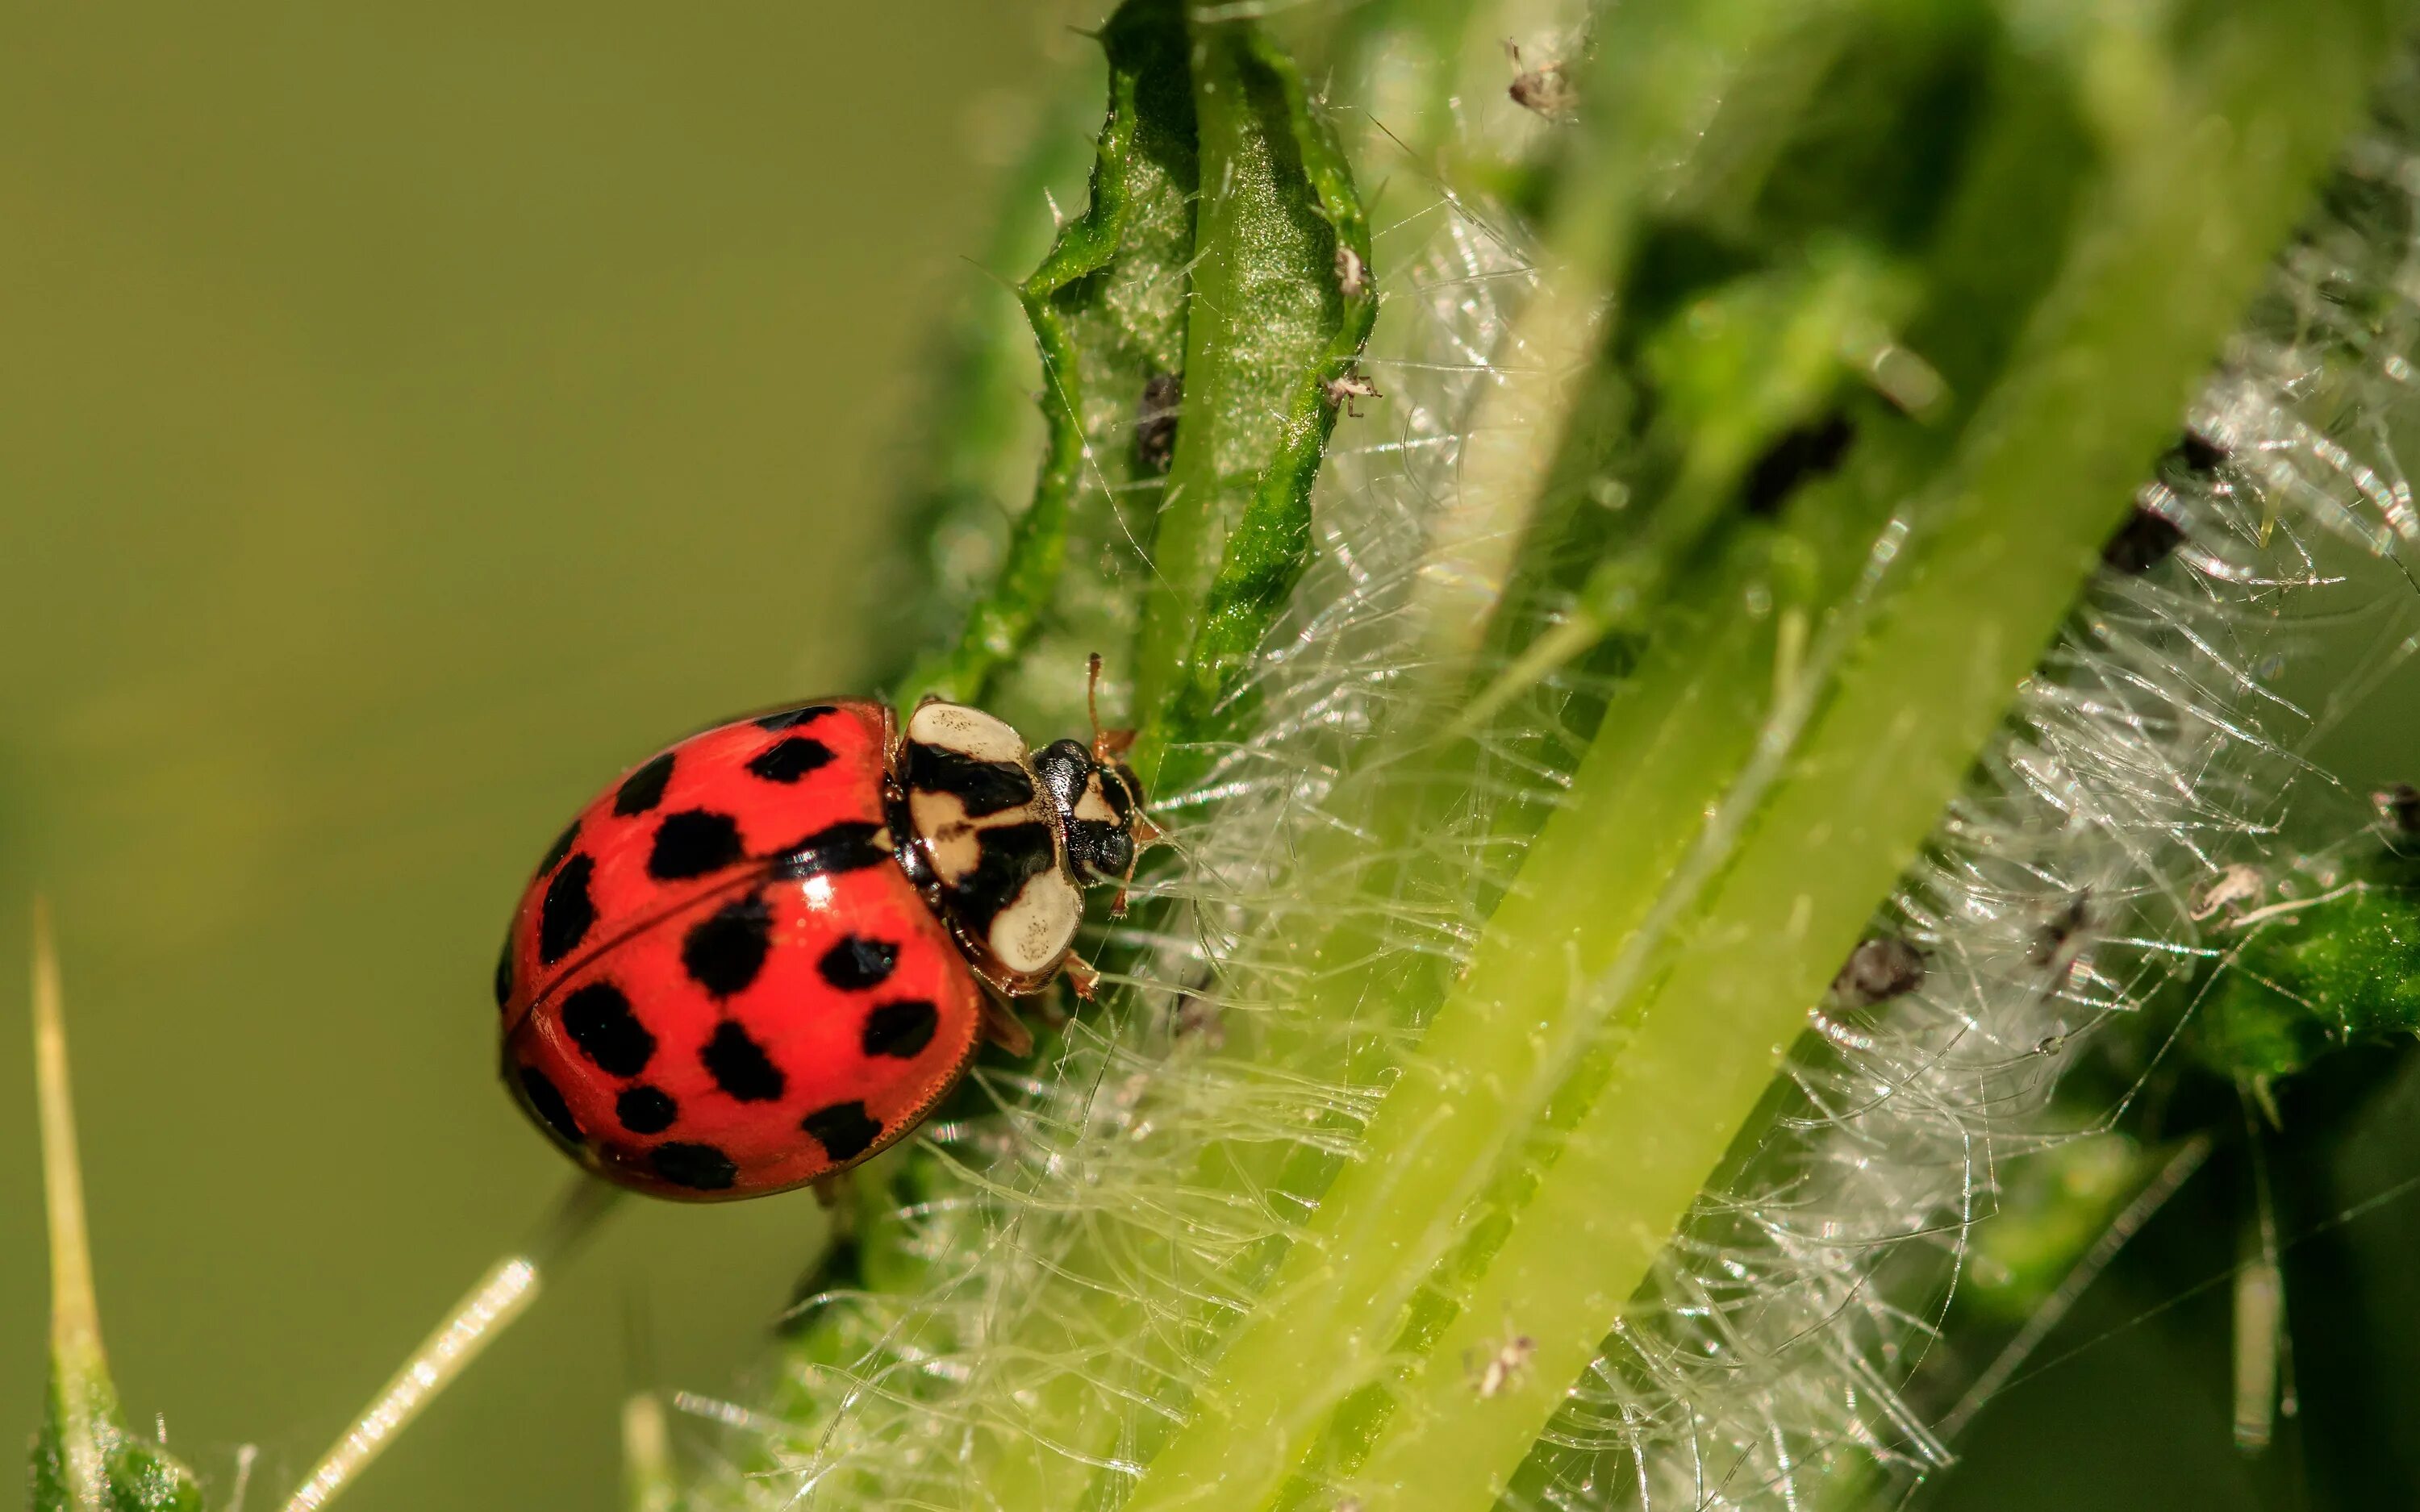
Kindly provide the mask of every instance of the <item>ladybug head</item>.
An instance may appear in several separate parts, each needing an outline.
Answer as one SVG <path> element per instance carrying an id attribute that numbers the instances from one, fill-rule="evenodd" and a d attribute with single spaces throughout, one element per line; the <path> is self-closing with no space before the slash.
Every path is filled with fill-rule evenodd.
<path id="1" fill-rule="evenodd" d="M 1117 885 L 1123 887 L 1131 878 L 1139 848 L 1159 839 L 1159 831 L 1142 812 L 1141 786 L 1128 764 L 1113 756 L 1101 759 L 1075 739 L 1063 739 L 1036 753 L 1035 766 L 1055 804 L 1063 829 L 1067 855 L 1078 880 L 1086 886 Z"/>

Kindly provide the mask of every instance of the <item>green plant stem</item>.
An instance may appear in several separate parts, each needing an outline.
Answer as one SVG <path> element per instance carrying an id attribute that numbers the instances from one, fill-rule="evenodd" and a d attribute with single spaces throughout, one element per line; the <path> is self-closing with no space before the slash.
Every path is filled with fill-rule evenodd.
<path id="1" fill-rule="evenodd" d="M 1196 1419 L 1150 1467 L 1132 1506 L 1261 1505 L 1318 1420 L 1306 1381 L 1356 1385 L 1382 1367 L 1399 1305 L 1459 1231 L 1465 1208 L 1617 1007 L 1630 1028 L 1608 1081 L 1544 1171 L 1518 1225 L 1431 1350 L 1357 1488 L 1367 1507 L 1471 1508 L 1499 1493 L 1761 1098 L 1830 974 L 1932 825 L 2016 686 L 2055 629 L 2148 458 L 2155 454 L 2354 109 L 2389 28 L 2384 4 L 2314 13 L 2273 2 L 2215 16 L 2192 82 L 2157 77 L 2112 147 L 2097 205 L 2009 378 L 1970 428 L 1924 536 L 1877 553 L 1875 617 L 1796 748 L 1776 742 L 1731 795 L 1728 825 L 1694 874 L 1715 885 L 1683 949 L 1632 950 L 1633 969 L 1574 993 L 1564 911 L 1509 912 L 1374 1119 L 1358 1158 L 1328 1195 L 1201 1396 Z M 1680 805 L 1612 765 L 1606 785 L 1575 787 L 1572 823 L 1608 824 L 1612 797 L 1633 815 Z M 1536 1343 L 1522 1386 L 1480 1397 L 1458 1362 L 1488 1353 L 1511 1326 Z M 1526 868 L 1520 890 L 1534 898 L 1602 896 L 1605 857 L 1568 846 L 1562 865 Z M 1578 1022 L 1555 1022 L 1565 997 L 1579 998 Z"/>
<path id="2" fill-rule="evenodd" d="M 567 1261 L 628 1194 L 584 1173 L 573 1177 L 532 1238 L 520 1248 L 499 1258 L 444 1316 L 365 1409 L 349 1431 L 313 1466 L 286 1504 L 286 1512 L 318 1512 L 351 1485 L 433 1401 L 537 1300 L 546 1275 Z"/>
<path id="3" fill-rule="evenodd" d="M 38 900 L 34 911 L 32 993 L 34 1060 L 49 1242 L 52 1300 L 50 1376 L 42 1421 L 33 1446 L 27 1502 L 31 1512 L 202 1512 L 201 1489 L 190 1472 L 160 1443 L 127 1433 L 101 1341 L 69 1070 L 60 975 L 46 904 Z"/>

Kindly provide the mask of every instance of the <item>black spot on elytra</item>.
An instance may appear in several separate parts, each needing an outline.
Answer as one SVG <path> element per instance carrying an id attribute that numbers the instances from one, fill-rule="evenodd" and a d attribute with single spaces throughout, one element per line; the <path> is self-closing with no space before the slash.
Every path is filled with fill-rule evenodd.
<path id="1" fill-rule="evenodd" d="M 883 1132 L 880 1123 L 868 1116 L 863 1102 L 851 1102 L 826 1106 L 803 1117 L 799 1127 L 817 1141 L 835 1163 L 849 1161 L 863 1153 Z"/>
<path id="2" fill-rule="evenodd" d="M 612 1075 L 627 1077 L 643 1072 L 657 1049 L 656 1038 L 634 1015 L 628 996 L 608 982 L 590 982 L 566 996 L 560 1013 L 566 1032 L 587 1058 Z"/>
<path id="3" fill-rule="evenodd" d="M 2102 557 L 2105 563 L 2118 571 L 2137 575 L 2146 573 L 2166 559 L 2185 537 L 2185 532 L 2175 522 L 2154 511 L 2137 506 L 2126 523 L 2112 536 L 2104 548 Z"/>
<path id="4" fill-rule="evenodd" d="M 550 882 L 542 903 L 538 934 L 540 958 L 543 964 L 553 965 L 577 948 L 597 918 L 588 889 L 595 863 L 584 853 L 566 859 Z"/>
<path id="5" fill-rule="evenodd" d="M 675 1100 L 658 1088 L 643 1085 L 625 1089 L 616 1100 L 616 1118 L 625 1130 L 639 1134 L 659 1134 L 670 1127 L 677 1119 L 678 1107 Z"/>
<path id="6" fill-rule="evenodd" d="M 938 1026 L 938 1013 L 930 1001 L 909 999 L 878 1004 L 866 1015 L 861 1035 L 861 1049 L 866 1056 L 909 1059 L 923 1051 L 931 1041 Z"/>
<path id="7" fill-rule="evenodd" d="M 1057 855 L 1049 826 L 1039 822 L 998 826 L 982 831 L 976 869 L 954 884 L 945 885 L 944 897 L 964 924 L 979 934 L 986 933 L 993 918 L 1017 896 L 1031 878 L 1056 865 Z"/>
<path id="8" fill-rule="evenodd" d="M 722 1091 L 739 1102 L 768 1102 L 780 1099 L 787 1084 L 783 1072 L 771 1063 L 762 1047 L 737 1023 L 726 1021 L 720 1025 L 702 1051 L 701 1060 Z"/>
<path id="9" fill-rule="evenodd" d="M 684 968 L 694 982 L 715 995 L 727 997 L 743 990 L 754 980 L 769 952 L 771 915 L 769 906 L 762 896 L 753 894 L 728 903 L 690 929 L 683 941 L 681 954 Z"/>
<path id="10" fill-rule="evenodd" d="M 538 864 L 535 875 L 545 875 L 560 864 L 577 841 L 581 827 L 576 820 L 559 834 Z"/>
<path id="11" fill-rule="evenodd" d="M 981 817 L 1031 804 L 1036 796 L 1032 779 L 1020 764 L 981 761 L 938 746 L 911 741 L 908 747 L 908 784 L 911 790 L 948 793 L 958 797 L 969 818 Z"/>
<path id="12" fill-rule="evenodd" d="M 726 1191 L 736 1183 L 737 1166 L 723 1151 L 710 1145 L 682 1142 L 667 1142 L 649 1151 L 649 1161 L 658 1177 L 672 1184 L 702 1191 Z"/>
<path id="13" fill-rule="evenodd" d="M 760 728 L 768 732 L 785 731 L 826 715 L 836 712 L 835 706 L 824 703 L 814 703 L 760 717 L 753 721 Z"/>
<path id="14" fill-rule="evenodd" d="M 784 784 L 793 783 L 833 761 L 833 753 L 821 742 L 806 736 L 789 736 L 771 747 L 746 764 L 747 769 L 761 779 Z"/>
<path id="15" fill-rule="evenodd" d="M 818 971 L 829 984 L 843 991 L 861 991 L 880 985 L 893 971 L 900 952 L 897 945 L 860 935 L 848 935 L 834 945 L 818 960 Z"/>
<path id="16" fill-rule="evenodd" d="M 514 984 L 512 934 L 509 930 L 495 966 L 493 977 L 493 989 L 496 1005 L 501 1011 L 509 1001 Z"/>
<path id="17" fill-rule="evenodd" d="M 635 769 L 622 782 L 616 792 L 613 811 L 619 816 L 632 816 L 650 811 L 662 800 L 676 758 L 673 751 L 666 751 Z"/>
<path id="18" fill-rule="evenodd" d="M 577 1145 L 582 1142 L 583 1136 L 559 1090 L 549 1077 L 535 1067 L 524 1065 L 519 1068 L 519 1078 L 528 1104 L 545 1123 L 566 1141 Z"/>
<path id="19" fill-rule="evenodd" d="M 659 825 L 646 864 L 649 875 L 659 880 L 679 880 L 705 875 L 742 860 L 744 853 L 737 823 L 730 815 L 703 810 L 684 810 L 666 815 Z"/>
<path id="20" fill-rule="evenodd" d="M 1749 471 L 1743 491 L 1744 507 L 1754 516 L 1771 516 L 1801 483 L 1836 471 L 1854 436 L 1854 428 L 1844 415 L 1834 413 L 1822 421 L 1792 429 L 1775 440 Z"/>
<path id="21" fill-rule="evenodd" d="M 885 840 L 886 825 L 875 822 L 850 821 L 837 823 L 808 836 L 782 853 L 773 865 L 777 877 L 795 879 L 861 870 L 892 860 L 893 853 Z"/>

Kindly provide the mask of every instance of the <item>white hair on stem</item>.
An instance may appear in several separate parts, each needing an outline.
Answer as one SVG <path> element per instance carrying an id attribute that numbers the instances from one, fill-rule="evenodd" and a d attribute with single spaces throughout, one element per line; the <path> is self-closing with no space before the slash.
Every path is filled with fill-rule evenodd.
<path id="1" fill-rule="evenodd" d="M 2408 401 L 2420 256 L 2370 225 L 2332 222 L 2297 242 L 2185 421 L 2219 463 L 2164 467 L 2139 502 L 2181 532 L 2169 563 L 2102 573 L 1881 918 L 1926 957 L 1915 991 L 1823 1012 L 1791 1057 L 1786 1110 L 1699 1205 L 1551 1427 L 1508 1502 L 1523 1507 L 1807 1507 L 1839 1475 L 1922 1476 L 1948 1456 L 1904 1389 L 1931 1344 L 1975 1222 L 1993 1211 L 2001 1162 L 2087 1130 L 2052 1116 L 2058 1075 L 2098 1027 L 2142 1009 L 2209 958 L 2197 901 L 2226 869 L 2288 855 L 2298 813 L 2344 800 L 2301 754 L 2325 717 L 2279 692 L 2280 672 L 2333 622 L 2410 629 L 2415 598 L 2349 576 L 2347 563 L 2398 556 L 2416 533 L 2411 493 L 2394 455 L 2392 419 Z M 1352 766 L 1359 737 L 1421 718 L 1417 628 L 1404 609 L 1433 518 L 1454 500 L 1468 416 L 1522 356 L 1504 347 L 1531 273 L 1516 239 L 1485 209 L 1438 194 L 1378 232 L 1388 316 L 1366 362 L 1388 401 L 1340 430 L 1318 491 L 1318 559 L 1252 675 L 1258 727 L 1193 792 L 1159 796 L 1185 860 L 1150 889 L 1183 905 L 1125 933 L 1137 960 L 1122 1011 L 1070 1022 L 1049 1065 L 983 1076 L 995 1113 L 928 1130 L 933 1176 L 895 1216 L 924 1275 L 917 1288 L 826 1294 L 806 1305 L 825 1330 L 816 1357 L 790 1356 L 771 1411 L 736 1416 L 732 1472 L 702 1487 L 696 1505 L 1078 1505 L 1094 1484 L 1136 1475 L 1199 1375 L 1217 1318 L 1250 1305 L 1255 1267 L 1302 1222 L 1318 1184 L 1286 1180 L 1348 1160 L 1409 1024 L 1378 1000 L 1320 1017 L 1301 1011 L 1311 970 L 1283 948 L 1291 923 L 1324 930 L 1334 895 L 1305 875 L 1326 835 L 1362 824 L 1376 795 L 1418 775 Z M 1520 859 L 1477 803 L 1399 842 L 1404 887 L 1361 897 L 1367 948 L 1451 971 Z M 2420 157 L 2384 130 L 2353 144 L 2344 174 L 2401 214 L 2420 203 Z M 1550 804 L 1566 772 L 1499 744 L 1470 790 Z M 1205 1150 L 1248 1164 L 1251 1182 L 1205 1179 Z M 1220 1054 L 1220 1044 L 1276 1041 L 1283 1057 Z M 1288 1502 L 1316 1507 L 1342 1493 L 1306 1484 Z M 2385 313 L 2350 316 L 2354 291 Z"/>

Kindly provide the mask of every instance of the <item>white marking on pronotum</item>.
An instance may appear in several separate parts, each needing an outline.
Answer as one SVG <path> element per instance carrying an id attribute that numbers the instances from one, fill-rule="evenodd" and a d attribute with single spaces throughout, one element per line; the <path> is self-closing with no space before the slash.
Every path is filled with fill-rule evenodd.
<path id="1" fill-rule="evenodd" d="M 1015 729 L 999 718 L 969 706 L 935 702 L 918 708 L 910 717 L 907 736 L 912 742 L 938 747 L 980 761 L 1023 764 L 1028 747 Z"/>
<path id="2" fill-rule="evenodd" d="M 1003 964 L 1021 975 L 1047 969 L 1064 953 L 1080 925 L 1083 906 L 1080 893 L 1059 868 L 1036 873 L 995 918 L 986 937 L 991 949 Z"/>
<path id="3" fill-rule="evenodd" d="M 1072 817 L 1078 820 L 1115 825 L 1119 821 L 1119 816 L 1108 801 L 1103 791 L 1099 775 L 1096 771 L 1086 784 L 1072 810 Z"/>

